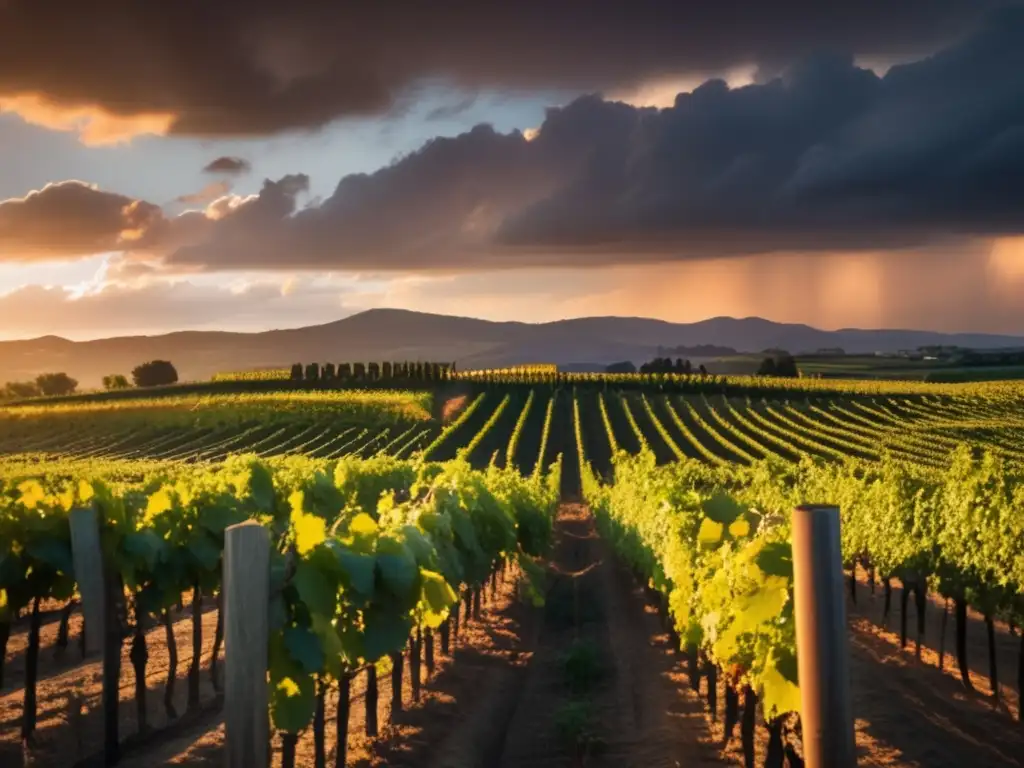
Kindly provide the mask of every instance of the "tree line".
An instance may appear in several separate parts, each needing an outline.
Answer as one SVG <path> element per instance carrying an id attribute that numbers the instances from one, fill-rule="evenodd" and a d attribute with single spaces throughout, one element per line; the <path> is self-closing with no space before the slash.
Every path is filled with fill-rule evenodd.
<path id="1" fill-rule="evenodd" d="M 399 379 L 417 381 L 441 381 L 456 367 L 452 363 L 418 362 L 347 362 L 343 363 L 306 364 L 296 363 L 291 366 L 290 380 L 311 382 L 335 380 L 346 381 L 377 381 L 389 379 Z"/>
<path id="2" fill-rule="evenodd" d="M 178 373 L 170 361 L 154 360 L 136 366 L 131 372 L 131 381 L 123 374 L 112 374 L 102 377 L 103 389 L 110 391 L 127 389 L 132 387 L 143 388 L 173 384 L 178 382 Z M 41 373 L 32 380 L 7 382 L 2 391 L 3 396 L 9 399 L 20 399 L 43 396 L 63 396 L 73 394 L 77 391 L 79 382 L 64 372 Z"/>

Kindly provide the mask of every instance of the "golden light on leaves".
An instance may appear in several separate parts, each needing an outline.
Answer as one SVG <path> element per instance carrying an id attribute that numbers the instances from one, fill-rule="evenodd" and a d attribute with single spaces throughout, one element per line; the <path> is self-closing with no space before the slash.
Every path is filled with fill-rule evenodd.
<path id="1" fill-rule="evenodd" d="M 18 489 L 21 495 L 20 501 L 23 506 L 28 509 L 34 509 L 45 497 L 45 491 L 39 482 L 35 480 L 26 480 L 18 485 Z"/>
<path id="2" fill-rule="evenodd" d="M 20 94 L 13 96 L 0 97 L 0 112 L 14 112 L 28 123 L 50 129 L 76 133 L 82 143 L 88 146 L 99 146 L 123 143 L 141 135 L 167 135 L 176 117 L 170 113 L 146 113 L 127 116 L 114 114 L 94 105 L 62 105 L 37 94 Z"/>

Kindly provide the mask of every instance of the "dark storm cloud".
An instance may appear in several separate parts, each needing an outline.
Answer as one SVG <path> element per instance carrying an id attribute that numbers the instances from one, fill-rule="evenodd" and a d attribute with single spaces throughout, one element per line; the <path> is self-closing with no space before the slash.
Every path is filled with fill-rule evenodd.
<path id="1" fill-rule="evenodd" d="M 224 156 L 216 159 L 207 164 L 203 169 L 204 173 L 230 175 L 240 175 L 248 173 L 251 169 L 251 163 L 244 158 L 228 156 Z"/>
<path id="2" fill-rule="evenodd" d="M 483 125 L 454 138 L 439 138 L 377 172 L 344 177 L 326 200 L 308 201 L 309 178 L 299 173 L 266 183 L 256 196 L 223 196 L 201 210 L 174 217 L 147 215 L 125 248 L 178 270 L 285 269 L 366 270 L 481 269 L 486 267 L 650 262 L 771 251 L 879 250 L 1024 233 L 1024 38 L 1024 9 L 1002 12 L 969 38 L 917 62 L 893 67 L 882 78 L 839 54 L 814 54 L 785 69 L 782 78 L 736 89 L 711 80 L 663 110 L 639 108 L 589 95 L 549 111 L 537 132 L 503 134 Z M 123 212 L 128 199 L 118 198 L 112 207 Z M 117 231 L 107 216 L 101 231 Z M 37 226 L 39 237 L 60 237 Z"/>
<path id="3" fill-rule="evenodd" d="M 990 0 L 867 0 L 823 3 L 818 0 L 720 0 L 716 3 L 650 0 L 621 3 L 584 1 L 495 3 L 435 2 L 330 3 L 314 0 L 281 3 L 261 0 L 155 2 L 43 0 L 10 0 L 0 5 L 0 100 L 30 97 L 39 122 L 60 124 L 53 110 L 94 108 L 114 117 L 167 116 L 169 121 L 146 122 L 152 130 L 203 136 L 258 135 L 320 126 L 342 116 L 385 112 L 408 87 L 429 78 L 447 79 L 465 87 L 521 88 L 552 87 L 597 91 L 633 85 L 653 77 L 716 71 L 738 64 L 758 63 L 768 71 L 816 48 L 837 46 L 863 55 L 889 57 L 927 51 L 967 30 Z"/>
<path id="4" fill-rule="evenodd" d="M 1002 13 L 971 38 L 921 61 L 892 68 L 884 77 L 855 66 L 849 57 L 820 54 L 803 59 L 775 81 L 731 90 L 721 81 L 709 81 L 665 110 L 640 109 L 590 96 L 549 111 L 537 135 L 529 141 L 519 132 L 503 135 L 483 125 L 456 138 L 436 140 L 375 174 L 345 177 L 325 202 L 290 215 L 295 205 L 268 205 L 267 210 L 287 214 L 273 223 L 261 219 L 257 237 L 230 222 L 263 201 L 256 198 L 212 225 L 210 236 L 171 256 L 172 263 L 210 268 L 390 268 L 656 260 L 779 250 L 871 249 L 923 245 L 943 239 L 1024 233 L 1024 26 L 1024 10 Z M 275 190 L 278 199 L 297 189 Z"/>

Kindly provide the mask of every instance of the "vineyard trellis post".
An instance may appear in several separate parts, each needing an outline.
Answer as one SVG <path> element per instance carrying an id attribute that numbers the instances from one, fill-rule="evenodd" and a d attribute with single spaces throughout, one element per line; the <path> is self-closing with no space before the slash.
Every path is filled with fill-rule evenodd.
<path id="1" fill-rule="evenodd" d="M 269 701 L 267 677 L 269 627 L 270 541 L 268 530 L 255 521 L 249 521 L 226 528 L 223 573 L 223 608 L 225 612 L 225 683 L 224 687 L 226 759 L 226 768 L 264 768 L 269 765 L 270 729 L 268 711 Z"/>
<path id="2" fill-rule="evenodd" d="M 103 765 L 115 765 L 120 759 L 119 727 L 119 704 L 121 629 L 116 613 L 117 589 L 116 579 L 104 561 L 102 549 L 99 517 L 95 507 L 74 508 L 69 514 L 73 569 L 81 597 L 86 654 L 102 653 Z"/>
<path id="3" fill-rule="evenodd" d="M 850 697 L 848 646 L 844 596 L 844 576 L 841 550 L 839 508 L 831 505 L 801 505 L 792 514 L 792 539 L 795 611 L 803 745 L 807 768 L 850 768 L 856 765 L 854 731 Z"/>
<path id="4" fill-rule="evenodd" d="M 93 507 L 74 508 L 69 514 L 69 524 L 71 539 L 73 565 L 80 595 L 85 633 L 85 652 L 89 655 L 101 653 L 103 645 L 104 603 L 103 566 L 99 524 L 96 511 Z"/>

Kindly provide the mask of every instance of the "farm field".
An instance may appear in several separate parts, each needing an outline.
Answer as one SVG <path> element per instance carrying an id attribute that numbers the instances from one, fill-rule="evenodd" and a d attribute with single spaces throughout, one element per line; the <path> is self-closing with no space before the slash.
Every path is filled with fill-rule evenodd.
<path id="1" fill-rule="evenodd" d="M 102 666 L 96 656 L 82 657 L 83 605 L 70 560 L 69 510 L 88 506 L 109 522 L 102 535 L 123 583 L 117 714 L 125 765 L 224 764 L 224 648 L 222 558 L 226 525 L 258 519 L 291 569 L 270 663 L 274 765 L 673 765 L 783 765 L 782 749 L 799 765 L 798 689 L 789 669 L 795 658 L 786 557 L 789 508 L 810 498 L 834 500 L 842 509 L 857 742 L 862 766 L 1021 765 L 1024 735 L 1019 725 L 1024 644 L 1019 636 L 1024 532 L 1024 391 L 1011 384 L 934 385 L 708 378 L 707 382 L 557 374 L 533 370 L 490 372 L 427 390 L 375 389 L 301 390 L 30 404 L 0 410 L 0 545 L 13 554 L 0 561 L 0 633 L 5 649 L 0 686 L 0 765 L 85 765 L 104 748 Z M 400 550 L 416 564 L 409 583 L 388 569 Z M 368 557 L 372 584 L 349 569 Z M 347 552 L 338 571 L 324 563 L 327 552 Z M 27 707 L 38 713 L 23 750 Z M 340 628 L 354 617 L 357 643 Z M 760 637 L 757 646 L 720 640 Z"/>

